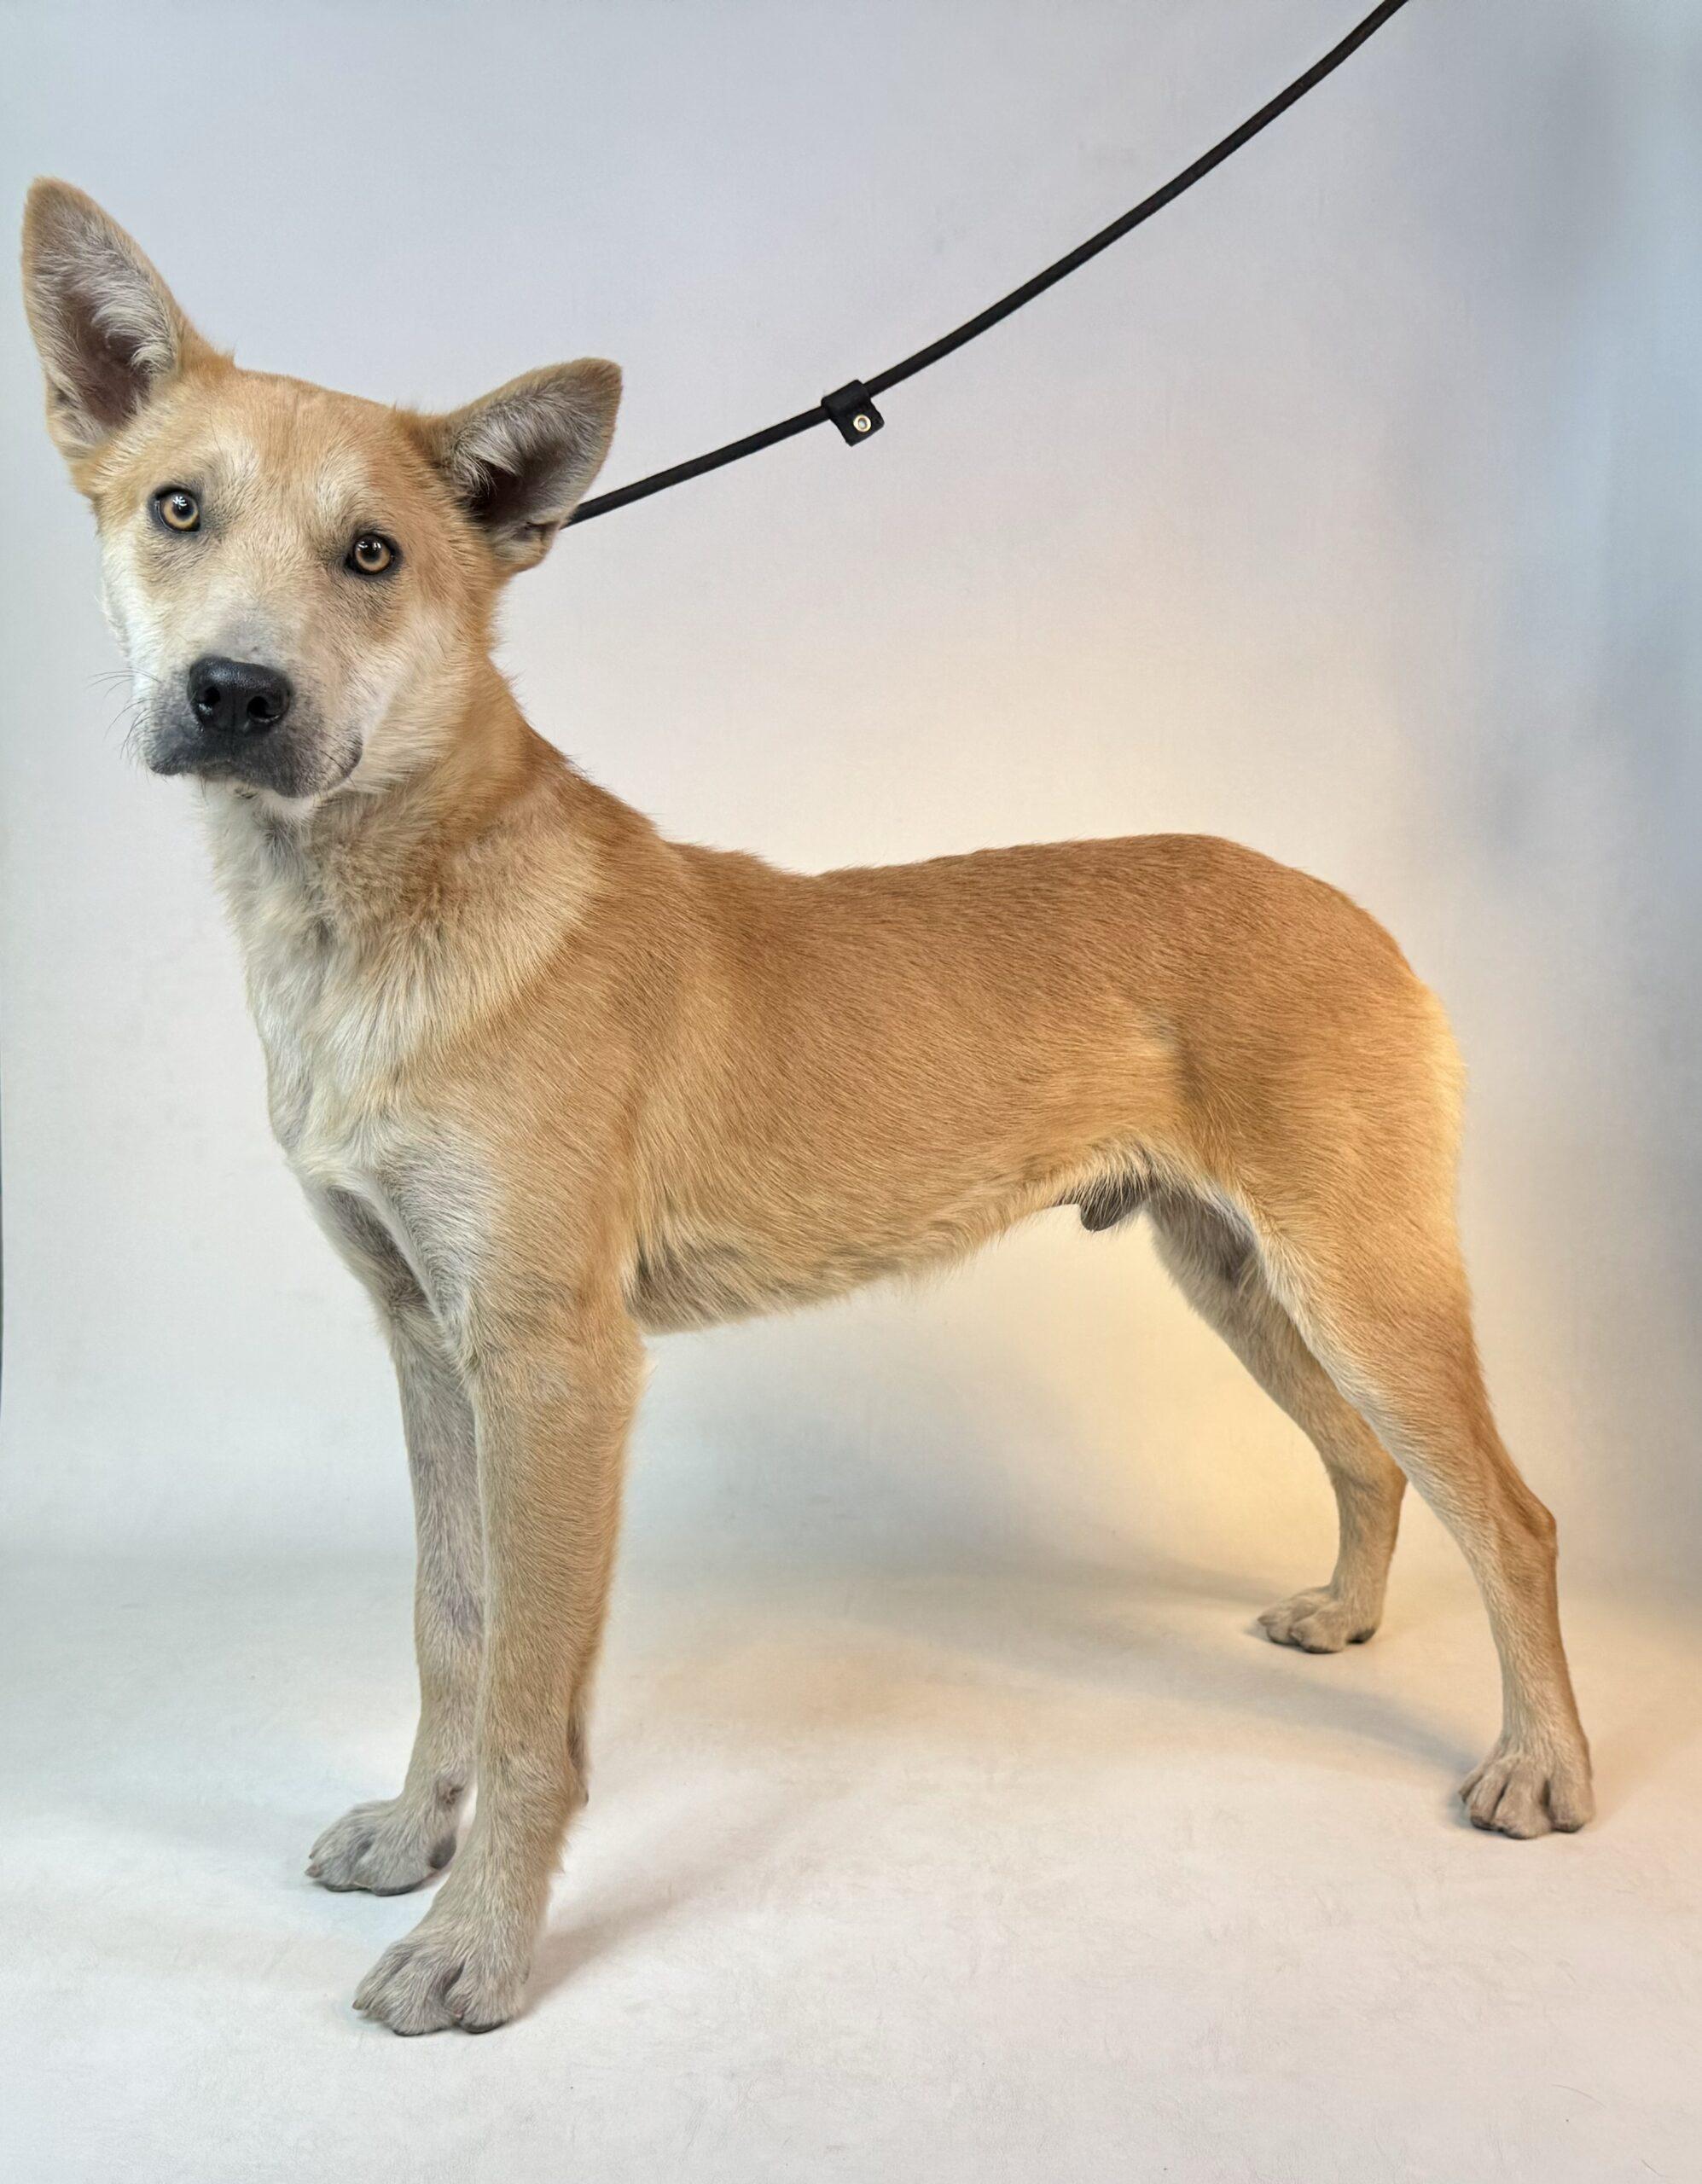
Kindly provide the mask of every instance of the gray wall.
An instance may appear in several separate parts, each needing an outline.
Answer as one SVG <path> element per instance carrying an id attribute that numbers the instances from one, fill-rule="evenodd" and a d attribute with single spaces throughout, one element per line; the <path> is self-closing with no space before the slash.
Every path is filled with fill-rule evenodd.
<path id="1" fill-rule="evenodd" d="M 854 457 L 823 434 L 571 537 L 511 597 L 506 657 L 539 727 L 670 829 L 810 867 L 1037 837 L 1186 828 L 1234 835 L 1334 879 L 1385 918 L 1450 1005 L 1474 1075 L 1464 1210 L 1487 1355 L 1510 1440 L 1565 1520 L 1574 1565 L 1687 1582 L 1702 1535 L 1696 1329 L 1699 1305 L 1697 362 L 1702 9 L 1421 0 L 1301 111 L 1148 229 L 1006 328 L 890 400 L 888 433 Z M 108 6 L 8 9 L 0 202 L 44 169 L 83 183 L 135 230 L 206 329 L 248 361 L 391 397 L 448 404 L 536 362 L 596 350 L 629 368 L 612 483 L 758 424 L 928 338 L 1142 194 L 1336 38 L 1360 0 L 770 5 Z M 356 1293 L 311 1227 L 264 1131 L 260 1066 L 186 791 L 127 766 L 85 517 L 39 427 L 34 363 L 15 304 L 3 312 L 3 1077 L 9 1316 L 1 1511 L 14 1543 L 360 1549 L 405 1539 L 404 1490 L 386 1366 Z M 1143 1239 L 1089 1241 L 1058 1215 L 941 1286 L 659 1348 L 636 1468 L 633 1532 L 645 1551 L 688 1553 L 706 1531 L 778 1554 L 1287 1559 L 1322 1575 L 1327 1504 L 1311 1457 L 1165 1287 Z"/>

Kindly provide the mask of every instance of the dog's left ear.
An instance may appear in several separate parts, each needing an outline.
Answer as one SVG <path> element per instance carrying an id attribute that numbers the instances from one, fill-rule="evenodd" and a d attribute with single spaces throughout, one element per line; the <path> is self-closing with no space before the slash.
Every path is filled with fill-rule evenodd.
<path id="1" fill-rule="evenodd" d="M 529 373 L 455 413 L 417 421 L 429 458 L 482 531 L 499 566 L 510 573 L 539 561 L 599 471 L 612 439 L 621 384 L 619 368 L 605 360 L 588 358 Z"/>

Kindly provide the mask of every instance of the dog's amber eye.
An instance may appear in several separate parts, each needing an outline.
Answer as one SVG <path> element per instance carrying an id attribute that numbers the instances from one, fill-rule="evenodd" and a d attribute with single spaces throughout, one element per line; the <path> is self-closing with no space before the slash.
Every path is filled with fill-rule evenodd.
<path id="1" fill-rule="evenodd" d="M 397 557 L 396 549 L 389 540 L 376 533 L 363 533 L 355 539 L 348 556 L 348 566 L 363 575 L 378 575 L 391 568 Z"/>
<path id="2" fill-rule="evenodd" d="M 195 531 L 200 526 L 200 506 L 195 496 L 184 488 L 171 487 L 163 490 L 154 497 L 154 508 L 160 521 L 166 527 L 179 533 Z"/>

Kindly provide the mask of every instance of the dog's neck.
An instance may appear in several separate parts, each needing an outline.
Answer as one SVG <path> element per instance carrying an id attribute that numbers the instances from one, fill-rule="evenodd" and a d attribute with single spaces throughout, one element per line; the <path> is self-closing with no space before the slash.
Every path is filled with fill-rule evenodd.
<path id="1" fill-rule="evenodd" d="M 495 666 L 489 666 L 426 760 L 404 778 L 347 789 L 300 813 L 215 787 L 206 806 L 215 864 L 243 952 L 251 1002 L 270 1052 L 282 1032 L 313 1014 L 331 988 L 360 991 L 375 1025 L 462 1020 L 520 988 L 565 939 L 597 883 L 599 835 L 616 805 L 530 728 Z M 473 980 L 464 965 L 502 964 L 505 980 Z"/>
<path id="2" fill-rule="evenodd" d="M 359 768 L 348 785 L 309 806 L 297 807 L 239 787 L 212 787 L 206 804 L 218 868 L 241 930 L 260 897 L 274 907 L 280 893 L 300 896 L 340 938 L 352 942 L 411 924 L 425 903 L 458 895 L 473 869 L 490 862 L 539 798 L 560 793 L 578 779 L 563 758 L 531 729 L 495 665 L 486 660 L 467 686 L 398 740 L 421 755 L 402 776 L 364 778 Z"/>

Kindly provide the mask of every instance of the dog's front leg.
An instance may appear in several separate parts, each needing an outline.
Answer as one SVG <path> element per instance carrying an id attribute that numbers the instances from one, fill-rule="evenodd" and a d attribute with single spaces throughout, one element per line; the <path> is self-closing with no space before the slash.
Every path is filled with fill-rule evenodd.
<path id="1" fill-rule="evenodd" d="M 486 1308 L 475 1331 L 468 1384 L 477 1426 L 479 1475 L 486 1549 L 487 1621 L 477 1732 L 478 1808 L 456 1863 L 424 1920 L 382 1956 L 357 1991 L 356 2007 L 399 2032 L 490 2029 L 518 2009 L 566 1823 L 585 1795 L 585 1713 L 612 1571 L 625 1440 L 639 1382 L 641 1354 L 636 1332 L 617 1297 L 556 1276 L 543 1292 L 560 1303 Z"/>
<path id="2" fill-rule="evenodd" d="M 357 1805 L 317 1838 L 306 1871 L 328 1888 L 389 1894 L 412 1890 L 447 1863 L 455 1849 L 456 1815 L 473 1773 L 476 1708 L 482 1652 L 484 1559 L 473 1411 L 464 1380 L 439 1323 L 421 1297 L 397 1294 L 404 1284 L 395 1281 L 380 1301 L 397 1372 L 415 1505 L 417 1559 L 414 1623 L 421 1694 L 419 1724 L 404 1787 L 394 1798 Z"/>

